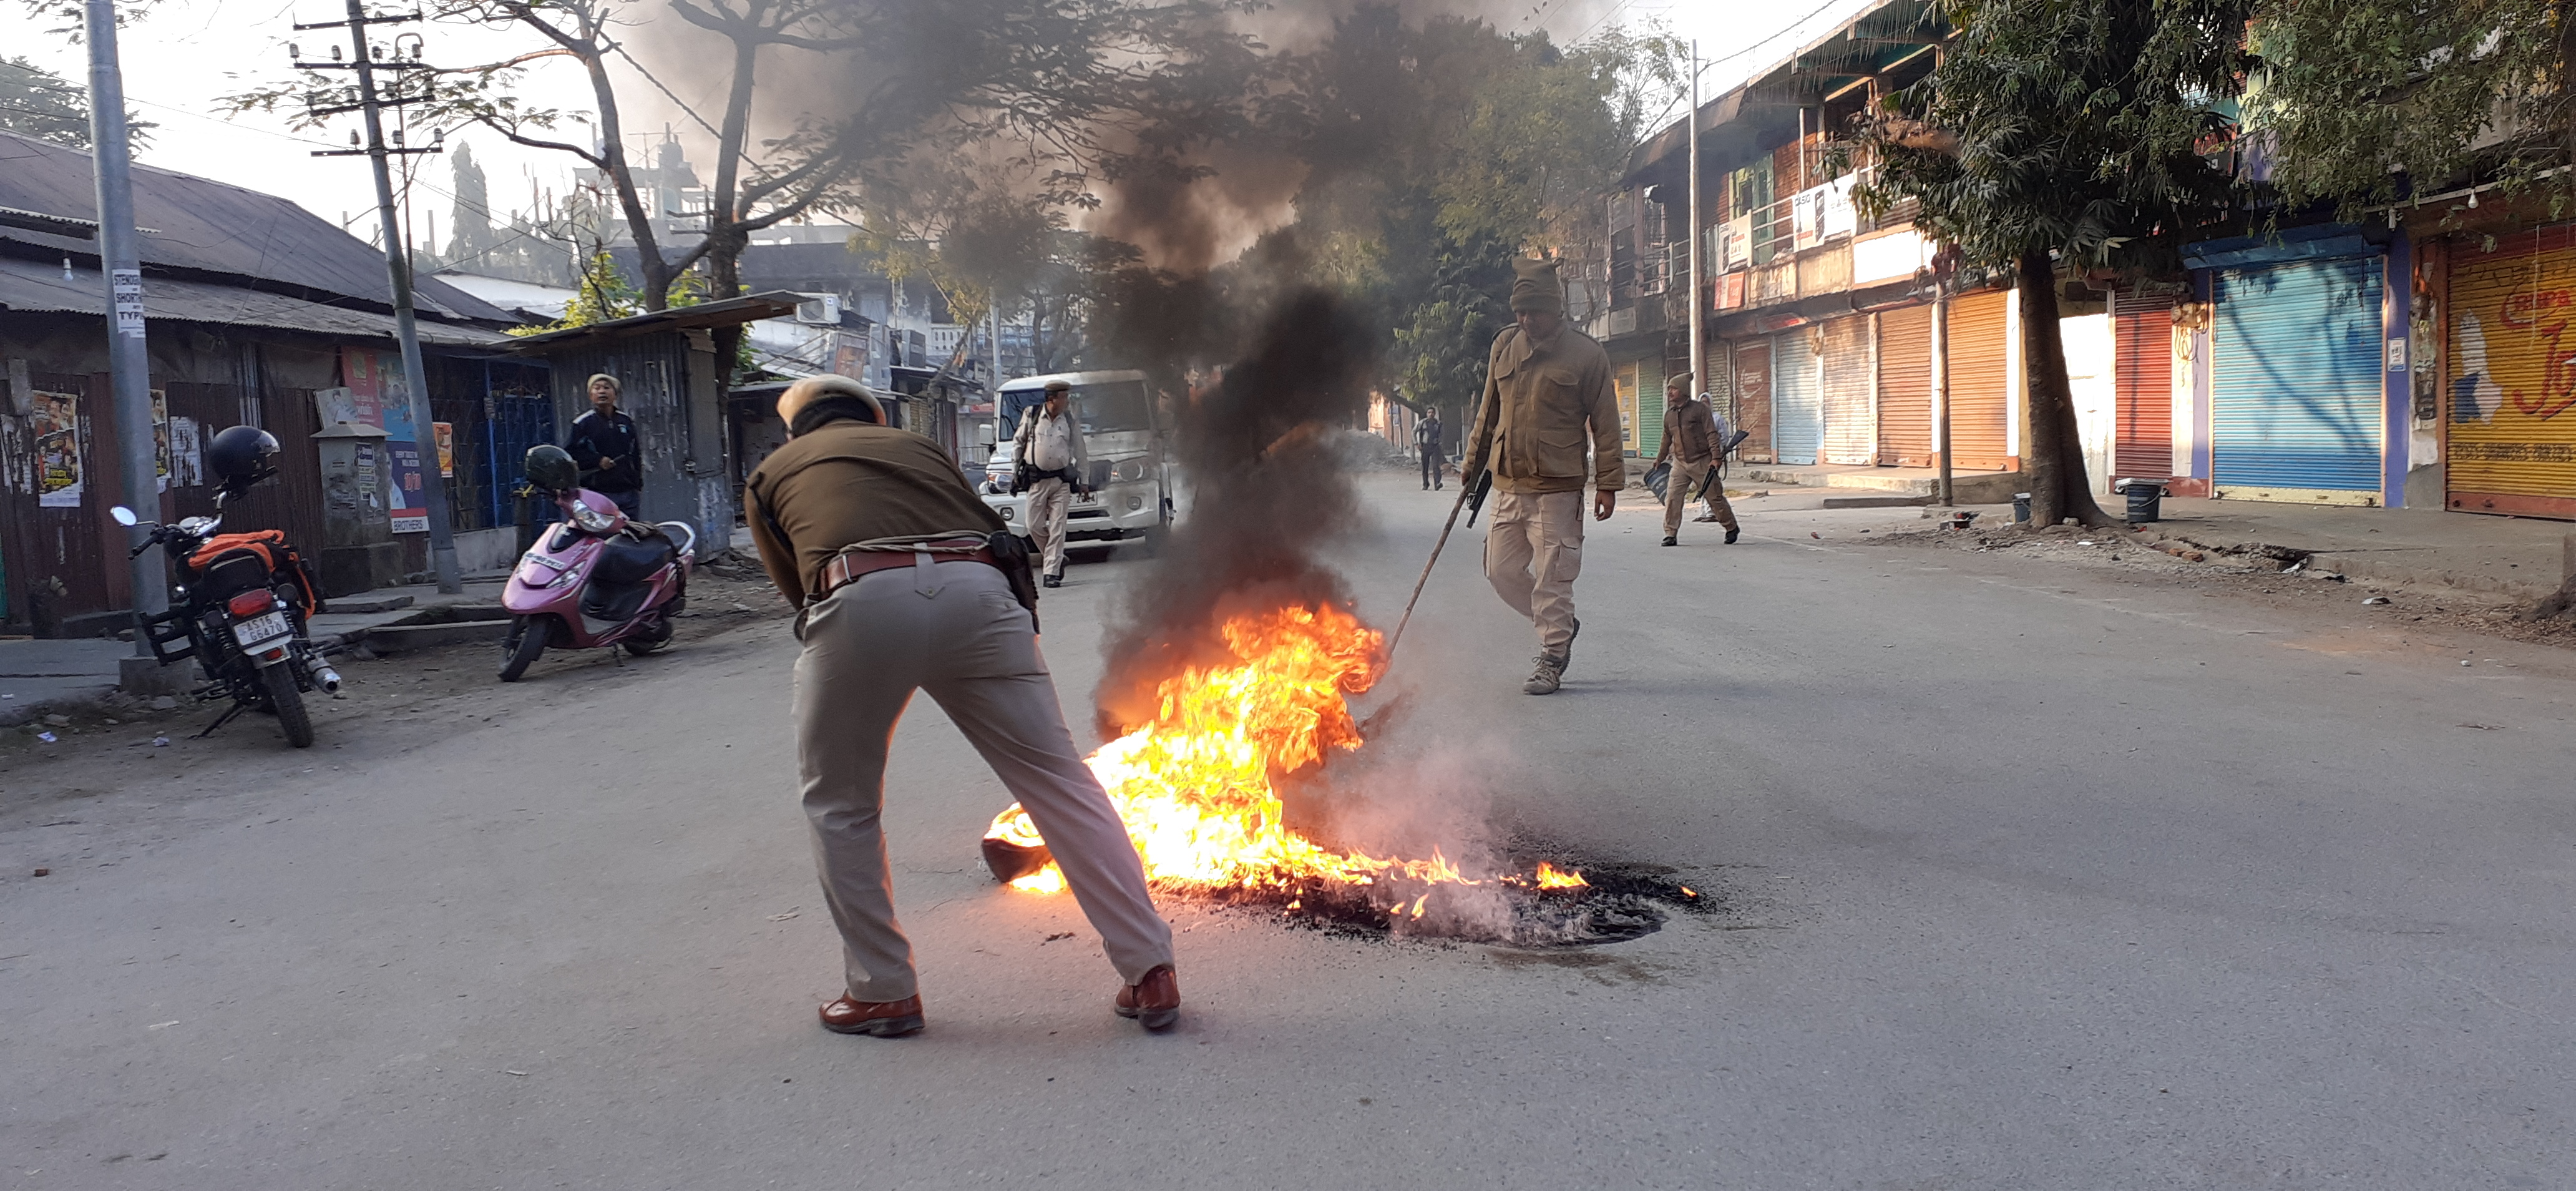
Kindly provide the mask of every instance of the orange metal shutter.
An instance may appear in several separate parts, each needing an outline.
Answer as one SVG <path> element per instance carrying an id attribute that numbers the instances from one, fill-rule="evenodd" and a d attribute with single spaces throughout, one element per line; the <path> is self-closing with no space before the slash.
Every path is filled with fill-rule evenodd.
<path id="1" fill-rule="evenodd" d="M 2451 253 L 2449 299 L 2447 508 L 2460 511 L 2576 519 L 2576 363 L 2569 362 L 2576 311 L 2576 235 L 2567 224 L 2496 237 L 2490 253 L 2476 236 L 2455 241 Z"/>
<path id="2" fill-rule="evenodd" d="M 2174 475 L 2172 451 L 2172 307 L 2162 299 L 2132 307 L 2123 300 L 2117 319 L 2115 478 L 2136 477 L 2162 480 Z"/>
<path id="3" fill-rule="evenodd" d="M 1739 449 L 1739 457 L 1750 462 L 1772 462 L 1773 456 L 1771 421 L 1770 354 L 1767 342 L 1758 341 L 1737 347 L 1735 357 L 1736 425 L 1749 436 Z"/>
<path id="4" fill-rule="evenodd" d="M 1928 466 L 1932 464 L 1933 434 L 1931 419 L 1932 381 L 1930 350 L 1931 306 L 1910 306 L 1880 314 L 1878 442 L 1878 463 L 1903 466 Z"/>
<path id="5" fill-rule="evenodd" d="M 2008 467 L 2006 313 L 2010 292 L 1990 290 L 1960 296 L 1951 303 L 1947 338 L 1953 467 L 1997 471 Z"/>

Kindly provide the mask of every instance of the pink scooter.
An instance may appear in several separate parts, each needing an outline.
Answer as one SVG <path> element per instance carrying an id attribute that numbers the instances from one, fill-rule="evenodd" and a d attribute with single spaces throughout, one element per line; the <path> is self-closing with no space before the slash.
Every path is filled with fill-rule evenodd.
<path id="1" fill-rule="evenodd" d="M 629 520 L 612 500 L 578 485 L 578 468 L 561 448 L 543 444 L 530 450 L 524 465 L 531 486 L 552 493 L 565 521 L 549 528 L 522 558 L 507 583 L 502 603 L 513 619 L 498 677 L 516 682 L 547 648 L 590 648 L 620 646 L 637 657 L 660 650 L 673 640 L 673 619 L 685 606 L 685 583 L 695 564 L 694 532 L 683 522 L 643 523 Z"/>

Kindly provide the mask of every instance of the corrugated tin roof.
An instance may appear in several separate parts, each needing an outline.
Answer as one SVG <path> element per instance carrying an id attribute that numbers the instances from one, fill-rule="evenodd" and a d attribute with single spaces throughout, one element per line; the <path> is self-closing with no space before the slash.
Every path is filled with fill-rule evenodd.
<path id="1" fill-rule="evenodd" d="M 285 198 L 192 176 L 136 164 L 132 171 L 136 224 L 151 230 L 139 236 L 139 254 L 144 264 L 256 279 L 383 305 L 391 303 L 384 253 Z M 88 152 L 0 130 L 0 205 L 85 222 L 96 218 L 94 165 Z M 515 322 L 507 312 L 426 276 L 415 282 L 415 303 L 426 317 Z M 94 256 L 97 244 L 88 238 L 0 227 L 0 238 L 54 251 Z"/>
<path id="2" fill-rule="evenodd" d="M 147 277 L 143 283 L 146 320 L 265 327 L 322 335 L 394 341 L 397 327 L 391 314 L 324 305 L 287 296 L 233 286 L 163 277 Z M 105 318 L 105 280 L 97 270 L 74 268 L 68 281 L 60 265 L 0 257 L 0 311 L 73 313 Z M 491 347 L 509 342 L 505 335 L 475 327 L 419 319 L 416 332 L 424 345 Z"/>
<path id="3" fill-rule="evenodd" d="M 801 304 L 802 295 L 785 291 L 771 292 L 659 311 L 512 339 L 510 351 L 538 355 L 575 346 L 590 346 L 597 342 L 660 332 L 736 325 L 792 313 Z"/>
<path id="4" fill-rule="evenodd" d="M 1950 30 L 1942 11 L 1925 0 L 1878 0 L 1787 56 L 1758 71 L 1733 89 L 1704 101 L 1691 120 L 1678 119 L 1630 151 L 1625 182 L 1633 182 L 1639 174 L 1687 151 L 1686 125 L 1695 126 L 1703 136 L 1747 118 L 1778 118 L 1816 100 L 1816 96 L 1801 93 L 1825 80 L 1837 84 L 1868 76 L 1945 38 Z"/>

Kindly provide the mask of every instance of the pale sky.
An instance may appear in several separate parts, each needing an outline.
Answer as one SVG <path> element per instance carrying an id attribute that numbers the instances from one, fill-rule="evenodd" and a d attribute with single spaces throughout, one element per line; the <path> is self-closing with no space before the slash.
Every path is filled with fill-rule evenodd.
<path id="1" fill-rule="evenodd" d="M 308 58 L 320 58 L 330 38 L 346 39 L 345 31 L 293 32 L 291 23 L 341 20 L 346 6 L 327 0 L 171 0 L 121 34 L 120 49 L 128 94 L 141 117 L 159 124 L 139 161 L 290 197 L 314 212 L 370 239 L 374 196 L 364 158 L 311 158 L 312 148 L 345 148 L 358 117 L 337 116 L 328 134 L 292 133 L 282 118 L 215 116 L 215 98 L 245 88 L 252 80 L 285 77 L 288 41 L 300 42 Z M 1727 0 L 1511 0 L 1497 24 L 1516 32 L 1543 25 L 1559 41 L 1573 42 L 1614 23 L 1640 30 L 1657 21 L 1678 37 L 1697 39 L 1703 59 L 1721 59 L 1703 74 L 1703 98 L 1717 95 L 1868 5 L 1871 0 L 1791 0 L 1788 5 Z M 520 148 L 489 132 L 469 131 L 447 143 L 470 143 L 486 174 L 496 216 L 529 206 L 535 187 L 561 195 L 571 186 L 573 161 L 564 154 Z M 427 61 L 468 66 L 533 49 L 524 36 L 467 26 L 377 26 L 378 37 L 417 27 L 427 34 Z M 0 4 L 0 43 L 81 86 L 87 82 L 85 50 L 43 32 L 18 3 Z M 451 230 L 451 167 L 444 156 L 419 156 L 411 205 L 412 236 L 425 244 L 434 219 L 437 242 L 443 246 Z M 537 104 L 587 111 L 589 90 L 576 65 L 558 57 L 533 65 L 524 94 Z M 637 148 L 679 114 L 642 79 L 621 78 Z M 692 136 L 691 158 L 703 167 L 709 154 L 702 136 Z M 719 97 L 682 95 L 703 112 Z M 586 127 L 565 128 L 565 140 L 588 140 Z M 654 13 L 659 5 L 639 4 L 638 13 Z"/>

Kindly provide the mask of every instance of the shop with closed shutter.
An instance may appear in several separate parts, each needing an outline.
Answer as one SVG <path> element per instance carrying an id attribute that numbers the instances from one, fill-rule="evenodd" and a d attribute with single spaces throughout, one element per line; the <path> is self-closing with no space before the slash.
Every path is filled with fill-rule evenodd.
<path id="1" fill-rule="evenodd" d="M 1933 459 L 1931 325 L 1932 307 L 1921 304 L 1880 313 L 1877 359 L 1878 393 L 1878 430 L 1877 461 L 1884 466 L 1932 466 Z"/>
<path id="2" fill-rule="evenodd" d="M 2382 442 L 2386 400 L 2382 369 L 2382 257 L 2372 254 L 2216 269 L 2213 282 L 2216 317 L 2212 339 L 2211 438 L 2214 494 L 2225 498 L 2311 503 L 2377 504 L 2382 487 Z"/>
<path id="3" fill-rule="evenodd" d="M 1734 417 L 1737 427 L 1748 436 L 1738 450 L 1738 458 L 1751 462 L 1771 462 L 1776 460 L 1772 437 L 1770 362 L 1771 352 L 1767 340 L 1736 345 L 1733 354 Z"/>
<path id="4" fill-rule="evenodd" d="M 1947 341 L 1952 463 L 1955 469 L 2004 470 L 2011 466 L 2007 428 L 2009 384 L 2006 330 L 2010 291 L 1992 290 L 1960 295 L 1950 303 Z"/>
<path id="5" fill-rule="evenodd" d="M 1772 337 L 1773 440 L 1779 464 L 1813 465 L 1819 461 L 1823 428 L 1822 390 L 1815 329 L 1809 326 Z"/>
<path id="6" fill-rule="evenodd" d="M 2505 235 L 2453 241 L 2450 258 L 2448 320 L 2449 346 L 2444 391 L 2449 398 L 2446 507 L 2458 511 L 2576 519 L 2576 371 L 2566 334 L 2576 304 L 2576 225 L 2561 225 Z"/>
<path id="7" fill-rule="evenodd" d="M 1830 464 L 1872 464 L 1875 459 L 1874 371 L 1872 365 L 1871 317 L 1862 313 L 1828 320 L 1818 327 L 1821 402 L 1821 461 Z"/>
<path id="8" fill-rule="evenodd" d="M 2116 434 L 2113 480 L 2132 477 L 2161 480 L 2175 476 L 2172 443 L 2173 310 L 2170 298 L 2114 295 L 2116 346 Z"/>

